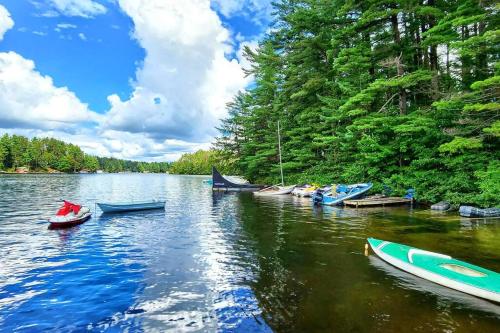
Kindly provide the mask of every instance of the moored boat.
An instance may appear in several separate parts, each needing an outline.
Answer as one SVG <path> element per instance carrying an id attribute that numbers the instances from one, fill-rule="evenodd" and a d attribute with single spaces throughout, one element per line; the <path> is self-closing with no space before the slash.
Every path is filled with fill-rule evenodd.
<path id="1" fill-rule="evenodd" d="M 254 192 L 253 191 L 254 195 L 270 196 L 277 195 L 283 195 L 290 194 L 293 190 L 295 187 L 295 185 L 285 186 L 280 186 L 276 185 L 274 186 L 268 187 L 258 191 Z"/>
<path id="2" fill-rule="evenodd" d="M 291 194 L 300 197 L 311 197 L 314 192 L 315 191 L 319 188 L 318 187 L 313 185 L 306 184 L 301 186 L 297 186 L 292 190 Z"/>
<path id="3" fill-rule="evenodd" d="M 488 208 L 484 209 L 478 208 L 471 206 L 460 206 L 459 210 L 459 214 L 464 217 L 481 217 L 485 218 L 490 217 L 500 217 L 500 208 Z"/>
<path id="4" fill-rule="evenodd" d="M 105 203 L 97 203 L 97 206 L 101 209 L 103 213 L 115 213 L 136 211 L 149 210 L 160 209 L 164 209 L 166 200 L 152 200 L 150 201 L 137 201 L 127 202 Z"/>
<path id="5" fill-rule="evenodd" d="M 332 205 L 338 205 L 342 204 L 344 200 L 359 198 L 371 189 L 373 185 L 372 183 L 359 183 L 361 184 L 341 185 L 336 185 L 332 186 L 330 190 L 326 191 L 316 191 L 312 197 L 312 199 L 315 204 Z"/>
<path id="6" fill-rule="evenodd" d="M 465 262 L 454 259 L 447 255 L 427 251 L 396 243 L 371 238 L 367 238 L 368 243 L 377 256 L 392 265 L 402 270 L 438 284 L 472 295 L 492 301 L 500 303 L 500 274 Z"/>
<path id="7" fill-rule="evenodd" d="M 91 213 L 89 208 L 85 206 L 78 205 L 64 200 L 63 205 L 58 211 L 55 216 L 51 217 L 49 220 L 50 225 L 49 226 L 50 229 L 66 228 L 74 226 L 81 224 L 85 222 L 91 218 Z"/>
<path id="8" fill-rule="evenodd" d="M 267 186 L 261 185 L 250 184 L 246 182 L 241 182 L 234 178 L 225 177 L 220 174 L 218 170 L 214 167 L 212 167 L 212 190 L 215 191 L 238 192 L 241 191 L 251 191 L 249 192 L 259 191 Z"/>

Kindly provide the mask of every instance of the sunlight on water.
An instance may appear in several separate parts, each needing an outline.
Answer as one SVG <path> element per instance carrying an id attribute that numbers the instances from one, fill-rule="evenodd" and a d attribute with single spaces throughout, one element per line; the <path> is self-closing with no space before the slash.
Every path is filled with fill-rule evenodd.
<path id="1" fill-rule="evenodd" d="M 43 330 L 61 332 L 89 330 L 100 331 L 161 332 L 165 331 L 286 332 L 374 332 L 428 331 L 447 332 L 492 332 L 500 326 L 500 306 L 422 280 L 402 272 L 371 255 L 367 257 L 363 254 L 366 237 L 386 239 L 449 255 L 500 272 L 500 221 L 462 219 L 452 214 L 432 214 L 425 210 L 402 208 L 343 209 L 334 207 L 312 207 L 309 200 L 290 197 L 254 197 L 250 194 L 212 194 L 210 187 L 202 184 L 203 177 L 125 174 L 0 176 L 0 243 L 3 253 L 0 269 L 0 331 L 34 332 Z M 105 201 L 143 200 L 160 197 L 167 201 L 166 210 L 110 215 L 96 214 L 85 224 L 67 230 L 48 230 L 46 220 L 57 208 L 61 197 L 94 207 L 94 198 Z"/>

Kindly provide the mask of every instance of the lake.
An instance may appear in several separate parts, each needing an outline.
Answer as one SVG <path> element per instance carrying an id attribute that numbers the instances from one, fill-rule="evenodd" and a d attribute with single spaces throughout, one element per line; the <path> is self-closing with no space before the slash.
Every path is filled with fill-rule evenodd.
<path id="1" fill-rule="evenodd" d="M 71 332 L 78 331 L 179 332 L 405 332 L 497 332 L 500 325 L 500 306 L 431 283 L 402 272 L 382 262 L 372 254 L 364 256 L 366 237 L 380 238 L 446 254 L 500 272 L 500 220 L 472 220 L 460 218 L 455 214 L 437 213 L 408 207 L 396 208 L 346 209 L 331 207 L 312 207 L 309 200 L 290 197 L 255 197 L 250 193 L 233 194 L 215 193 L 201 181 L 209 177 L 144 174 L 101 174 L 97 175 L 0 175 L 0 247 L 3 251 L 0 266 L 0 332 Z M 99 211 L 85 224 L 67 230 L 48 230 L 47 218 L 57 210 L 60 198 L 88 204 L 94 209 L 93 200 L 118 201 L 165 198 L 166 210 L 103 216 Z"/>

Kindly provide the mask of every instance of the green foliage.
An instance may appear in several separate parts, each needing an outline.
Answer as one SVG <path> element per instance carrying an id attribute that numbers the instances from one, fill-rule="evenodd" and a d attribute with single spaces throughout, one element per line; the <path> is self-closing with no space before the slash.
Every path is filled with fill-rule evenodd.
<path id="1" fill-rule="evenodd" d="M 123 160 L 112 158 L 103 158 L 85 154 L 78 146 L 51 138 L 34 138 L 30 140 L 22 136 L 4 134 L 0 139 L 0 170 L 14 170 L 18 167 L 28 167 L 33 171 L 46 171 L 53 170 L 63 172 L 77 172 L 81 171 L 94 172 L 98 170 L 102 170 L 106 172 L 121 172 L 125 171 L 134 172 L 167 172 L 170 166 L 170 163 L 158 162 L 149 163 Z M 141 164 L 141 170 L 138 169 Z"/>
<path id="2" fill-rule="evenodd" d="M 439 152 L 446 153 L 446 152 L 451 153 L 463 152 L 464 150 L 481 148 L 482 146 L 481 140 L 477 138 L 472 138 L 454 137 L 452 141 L 441 145 L 438 149 Z"/>
<path id="3" fill-rule="evenodd" d="M 195 152 L 183 154 L 180 159 L 172 163 L 170 168 L 170 172 L 176 174 L 199 175 L 207 175 L 212 173 L 212 166 L 214 166 L 221 172 L 225 174 L 236 174 L 232 160 L 228 159 L 217 150 L 199 150 Z"/>
<path id="4" fill-rule="evenodd" d="M 459 0 L 455 1 L 377 0 L 360 1 L 340 0 L 284 0 L 276 3 L 274 24 L 256 51 L 246 50 L 245 55 L 252 65 L 248 73 L 255 76 L 255 84 L 245 92 L 238 94 L 228 106 L 229 116 L 223 122 L 215 145 L 237 168 L 246 178 L 259 182 L 274 183 L 279 182 L 277 122 L 281 124 L 283 168 L 287 183 L 317 182 L 321 183 L 374 181 L 376 190 L 381 190 L 383 184 L 390 185 L 400 195 L 409 187 L 415 188 L 419 199 L 426 201 L 449 200 L 457 204 L 463 202 L 485 205 L 500 205 L 499 183 L 493 177 L 498 170 L 500 117 L 499 8 L 493 1 Z"/>

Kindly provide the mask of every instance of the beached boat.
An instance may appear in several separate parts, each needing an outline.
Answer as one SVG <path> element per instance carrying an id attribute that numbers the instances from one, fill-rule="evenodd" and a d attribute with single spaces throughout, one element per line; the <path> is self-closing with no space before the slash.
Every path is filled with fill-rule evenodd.
<path id="1" fill-rule="evenodd" d="M 491 208 L 483 209 L 470 206 L 460 206 L 459 210 L 459 214 L 464 217 L 482 217 L 486 218 L 491 217 L 500 217 L 500 208 Z"/>
<path id="2" fill-rule="evenodd" d="M 314 192 L 315 191 L 319 188 L 318 187 L 313 185 L 306 184 L 304 185 L 295 187 L 291 193 L 293 195 L 300 197 L 311 197 Z"/>
<path id="3" fill-rule="evenodd" d="M 332 205 L 338 205 L 342 204 L 344 200 L 359 198 L 360 197 L 370 190 L 373 185 L 372 183 L 362 183 L 360 184 L 342 185 L 338 185 L 332 186 L 331 190 L 325 191 L 316 191 L 312 197 L 312 199 L 315 204 Z"/>
<path id="4" fill-rule="evenodd" d="M 295 185 L 287 186 L 280 186 L 276 185 L 274 186 L 268 187 L 258 191 L 254 192 L 253 191 L 254 195 L 270 196 L 277 195 L 283 195 L 290 194 L 293 190 L 295 187 Z"/>
<path id="5" fill-rule="evenodd" d="M 222 176 L 214 166 L 212 169 L 212 187 L 213 191 L 224 191 L 229 192 L 236 191 L 258 191 L 266 187 L 265 185 L 261 185 L 249 184 L 248 182 L 244 182 L 233 177 L 231 178 Z"/>
<path id="6" fill-rule="evenodd" d="M 438 284 L 472 295 L 492 301 L 500 303 L 500 274 L 465 262 L 454 259 L 447 255 L 427 251 L 396 243 L 376 239 L 372 238 L 368 238 L 368 243 L 377 256 L 392 265 L 402 270 Z"/>
<path id="7" fill-rule="evenodd" d="M 160 209 L 164 209 L 166 200 L 152 200 L 150 201 L 138 201 L 128 202 L 106 203 L 97 203 L 97 206 L 101 209 L 103 213 L 115 213 L 136 211 L 149 210 Z"/>
<path id="8" fill-rule="evenodd" d="M 63 205 L 58 211 L 55 216 L 51 217 L 49 220 L 50 225 L 49 226 L 50 229 L 66 228 L 74 226 L 81 224 L 85 222 L 91 218 L 91 213 L 89 208 L 85 206 L 78 205 L 67 201 L 63 201 Z"/>

